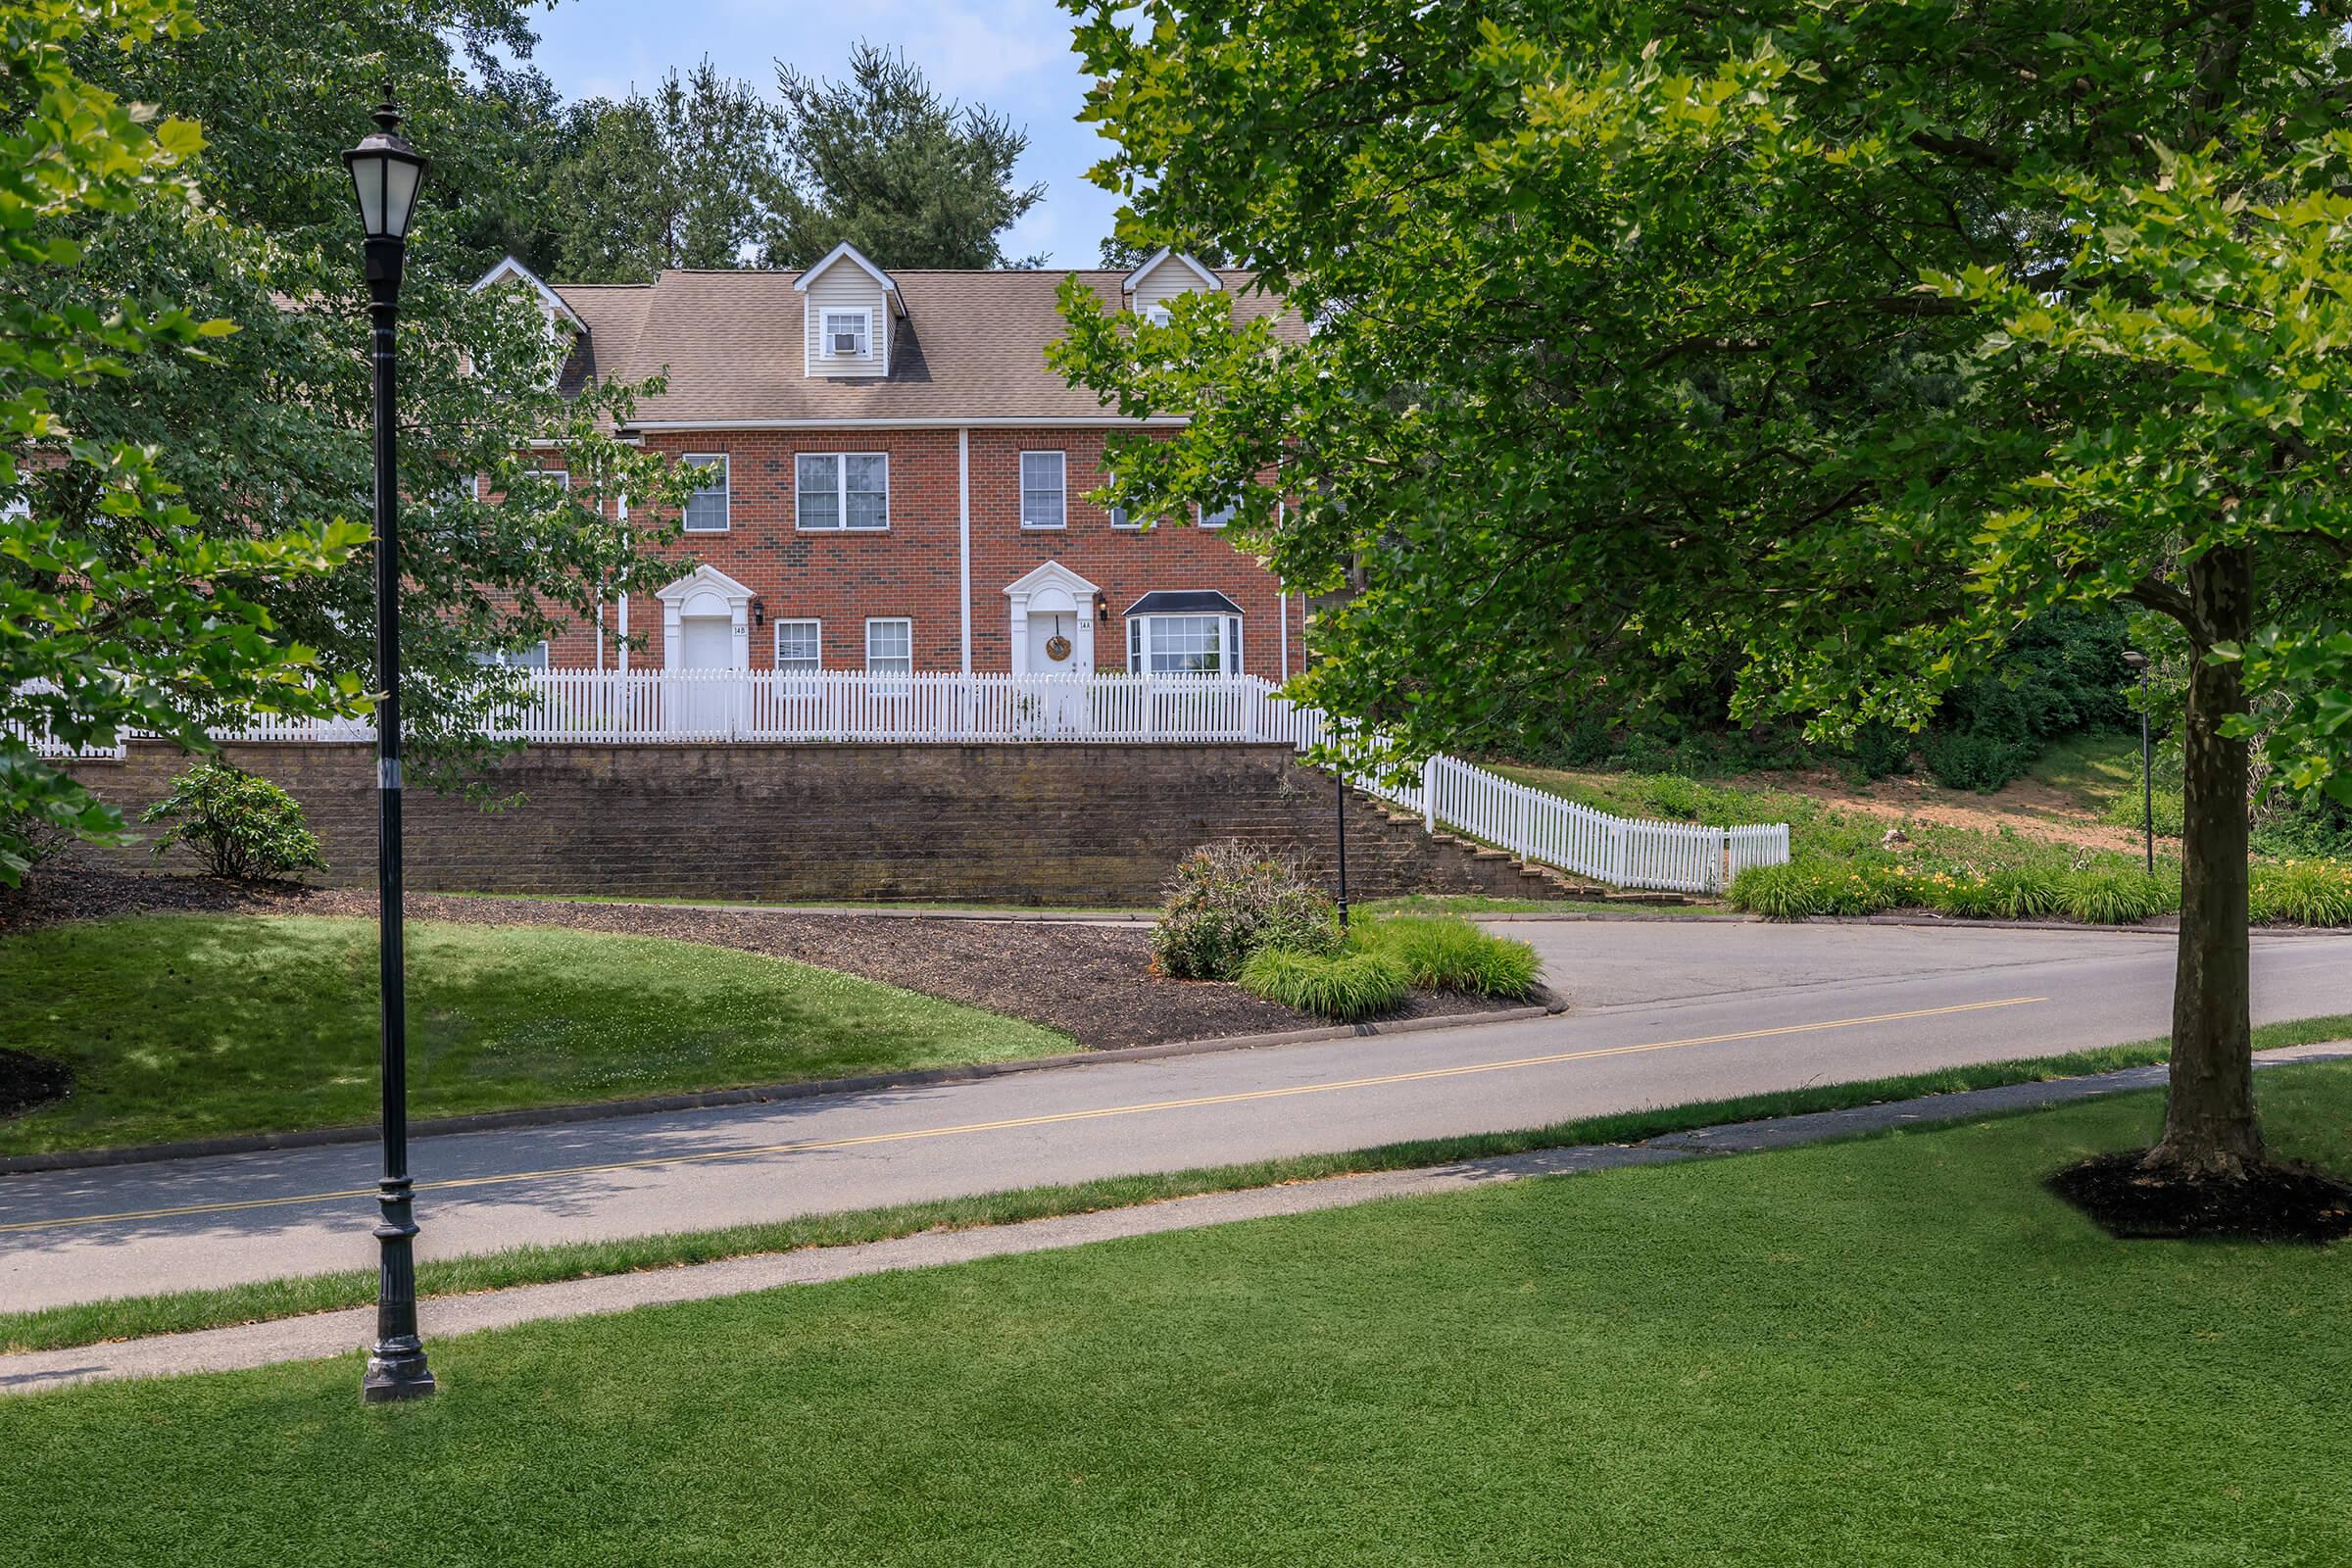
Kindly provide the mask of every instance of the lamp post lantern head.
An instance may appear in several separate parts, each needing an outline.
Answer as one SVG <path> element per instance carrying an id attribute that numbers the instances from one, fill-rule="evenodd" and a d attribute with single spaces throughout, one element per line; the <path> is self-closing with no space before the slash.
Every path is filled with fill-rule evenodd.
<path id="1" fill-rule="evenodd" d="M 384 96 L 373 117 L 378 128 L 341 156 L 352 177 L 365 234 L 368 241 L 405 241 L 428 162 L 397 131 L 402 118 L 389 81 L 384 82 Z"/>
<path id="2" fill-rule="evenodd" d="M 2135 672 L 2143 671 L 2148 667 L 2149 662 L 2146 656 L 2137 650 L 2126 650 L 2122 656 L 2123 662 L 2131 669 Z"/>

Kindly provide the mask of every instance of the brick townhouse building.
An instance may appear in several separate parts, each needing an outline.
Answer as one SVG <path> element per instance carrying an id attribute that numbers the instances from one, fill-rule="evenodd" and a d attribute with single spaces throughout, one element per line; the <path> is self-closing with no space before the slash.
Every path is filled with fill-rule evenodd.
<path id="1" fill-rule="evenodd" d="M 481 281 L 535 289 L 557 329 L 573 334 L 565 379 L 667 377 L 665 391 L 639 404 L 628 435 L 696 468 L 702 479 L 684 514 L 681 554 L 696 563 L 651 599 L 608 606 L 605 637 L 585 628 L 516 657 L 553 667 L 956 672 L 1241 671 L 1277 680 L 1303 666 L 1303 602 L 1225 537 L 1215 513 L 1189 526 L 1146 526 L 1084 500 L 1102 481 L 1106 436 L 1137 427 L 1047 368 L 1044 351 L 1063 330 L 1054 296 L 1064 273 L 1051 270 L 884 270 L 846 243 L 808 270 L 670 270 L 645 285 L 549 285 L 510 259 Z M 1148 317 L 1180 291 L 1214 292 L 1243 319 L 1280 311 L 1249 278 L 1164 251 L 1131 272 L 1079 272 L 1110 304 Z M 643 640 L 634 653 L 612 645 L 622 632 Z"/>

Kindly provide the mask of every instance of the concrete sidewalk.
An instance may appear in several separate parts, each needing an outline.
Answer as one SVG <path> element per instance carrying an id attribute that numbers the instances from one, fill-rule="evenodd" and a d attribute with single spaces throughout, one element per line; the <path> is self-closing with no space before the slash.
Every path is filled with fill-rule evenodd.
<path id="1" fill-rule="evenodd" d="M 1079 1246 L 1103 1241 L 1465 1190 L 1495 1182 L 1663 1163 L 1711 1154 L 1753 1152 L 1896 1129 L 2045 1107 L 2120 1092 L 2162 1087 L 2166 1069 L 2152 1065 L 2089 1077 L 2014 1085 L 1833 1111 L 1738 1123 L 1662 1136 L 1640 1145 L 1564 1148 L 1405 1171 L 1374 1173 L 1200 1196 L 1132 1207 L 632 1273 L 427 1299 L 421 1309 L 428 1341 L 481 1330 Z M 373 1328 L 373 1308 L 362 1307 L 248 1325 L 0 1357 L 0 1394 L 34 1392 L 87 1382 L 232 1370 L 349 1354 L 366 1347 Z M 2352 1040 L 2264 1053 L 2258 1065 L 2352 1058 Z"/>

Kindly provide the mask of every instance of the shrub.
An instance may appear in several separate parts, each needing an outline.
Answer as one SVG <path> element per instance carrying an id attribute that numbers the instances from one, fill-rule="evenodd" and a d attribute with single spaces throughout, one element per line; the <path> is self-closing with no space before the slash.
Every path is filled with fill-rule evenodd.
<path id="1" fill-rule="evenodd" d="M 1912 754 L 1918 744 L 1915 735 L 1874 719 L 1858 727 L 1848 747 L 1848 776 L 1860 783 L 1910 771 Z"/>
<path id="2" fill-rule="evenodd" d="M 2085 923 L 2120 924 L 2139 922 L 2177 906 L 2179 889 L 2162 878 L 2138 870 L 2082 871 L 2066 877 L 2058 884 L 2058 908 L 2069 917 Z"/>
<path id="3" fill-rule="evenodd" d="M 1160 971 L 1176 978 L 1229 980 L 1238 978 L 1247 959 L 1263 946 L 1278 945 L 1304 954 L 1335 954 L 1342 941 L 1329 894 L 1305 881 L 1298 859 L 1228 840 L 1195 849 L 1179 865 L 1151 943 Z"/>
<path id="4" fill-rule="evenodd" d="M 1537 989 L 1542 963 L 1529 944 L 1495 936 L 1457 916 L 1420 917 L 1397 916 L 1354 927 L 1350 944 L 1359 951 L 1382 953 L 1403 964 L 1410 984 L 1420 989 L 1446 990 L 1502 998 L 1526 998 Z"/>
<path id="5" fill-rule="evenodd" d="M 2352 926 L 2352 864 L 2331 860 L 2294 860 L 2252 867 L 2249 893 L 2250 916 L 2256 924 L 2295 924 L 2311 926 Z"/>
<path id="6" fill-rule="evenodd" d="M 1241 969 L 1241 985 L 1254 995 L 1288 1007 L 1340 1021 L 1354 1021 L 1392 1010 L 1404 997 L 1411 985 L 1403 962 L 1387 953 L 1372 950 L 1331 954 L 1298 952 L 1278 947 L 1264 947 L 1253 953 Z"/>
<path id="7" fill-rule="evenodd" d="M 225 763 L 205 760 L 174 778 L 170 793 L 141 815 L 141 821 L 170 823 L 153 848 L 158 858 L 174 845 L 187 845 L 214 876 L 239 880 L 279 879 L 304 868 L 325 868 L 318 843 L 306 826 L 300 805 L 277 785 Z"/>
<path id="8" fill-rule="evenodd" d="M 1921 754 L 1934 780 L 1946 788 L 1992 793 L 2028 770 L 2038 752 L 2038 744 L 2033 740 L 2015 739 L 1978 731 L 1946 731 L 1929 734 L 1920 744 Z"/>

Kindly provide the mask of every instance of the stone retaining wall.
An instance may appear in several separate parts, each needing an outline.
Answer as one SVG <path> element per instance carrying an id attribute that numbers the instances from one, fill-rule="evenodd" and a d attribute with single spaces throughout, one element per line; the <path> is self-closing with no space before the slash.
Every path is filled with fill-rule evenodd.
<path id="1" fill-rule="evenodd" d="M 405 834 L 409 884 L 416 889 L 781 901 L 934 901 L 1078 906 L 1153 903 L 1173 864 L 1193 845 L 1228 835 L 1303 852 L 1320 876 L 1331 874 L 1336 829 L 1331 778 L 1299 765 L 1287 746 L 1199 745 L 754 745 L 534 746 L 507 760 L 487 782 L 493 795 L 524 798 L 498 811 L 417 787 L 408 792 Z M 225 745 L 225 760 L 277 781 L 300 801 L 331 865 L 322 880 L 367 886 L 374 873 L 374 760 L 369 747 L 307 743 Z M 1479 892 L 1542 898 L 1557 890 L 1499 858 L 1438 842 L 1360 798 L 1348 804 L 1349 894 L 1365 898 L 1410 892 Z M 163 743 L 134 743 L 125 761 L 76 763 L 74 773 L 134 820 L 187 760 Z M 107 853 L 125 863 L 148 864 L 142 847 Z"/>

